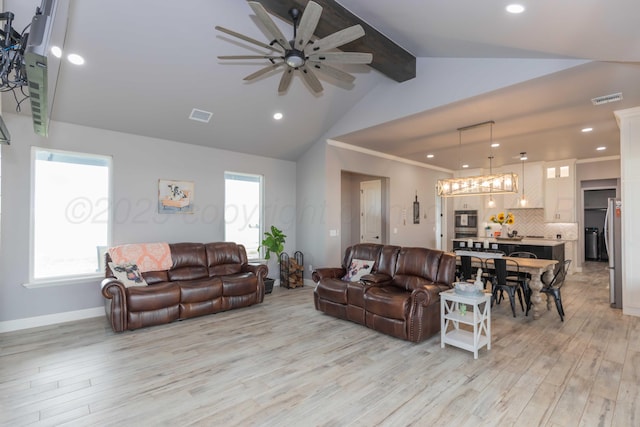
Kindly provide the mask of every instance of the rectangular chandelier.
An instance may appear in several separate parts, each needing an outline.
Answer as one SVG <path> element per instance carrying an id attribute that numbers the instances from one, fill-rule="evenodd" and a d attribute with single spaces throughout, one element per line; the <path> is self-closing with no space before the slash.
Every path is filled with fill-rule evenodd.
<path id="1" fill-rule="evenodd" d="M 438 196 L 446 197 L 484 195 L 505 194 L 518 192 L 518 175 L 514 173 L 510 172 L 508 173 L 502 173 L 456 178 L 442 179 L 437 181 L 437 190 Z"/>

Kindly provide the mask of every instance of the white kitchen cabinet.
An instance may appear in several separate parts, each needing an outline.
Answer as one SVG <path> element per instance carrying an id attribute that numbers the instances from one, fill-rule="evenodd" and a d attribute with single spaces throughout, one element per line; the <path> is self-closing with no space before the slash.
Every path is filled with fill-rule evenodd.
<path id="1" fill-rule="evenodd" d="M 543 163 L 541 162 L 525 163 L 524 168 L 524 180 L 523 182 L 522 164 L 515 164 L 503 166 L 500 172 L 515 172 L 518 176 L 518 193 L 506 194 L 503 196 L 504 210 L 527 208 L 544 208 Z M 523 207 L 520 202 L 522 197 L 523 183 L 524 182 L 525 197 L 527 202 Z"/>
<path id="2" fill-rule="evenodd" d="M 575 159 L 560 161 L 546 162 L 544 166 L 544 180 L 545 184 L 544 205 L 544 216 L 546 222 L 560 222 L 571 223 L 576 222 L 575 195 L 576 182 L 575 171 Z"/>

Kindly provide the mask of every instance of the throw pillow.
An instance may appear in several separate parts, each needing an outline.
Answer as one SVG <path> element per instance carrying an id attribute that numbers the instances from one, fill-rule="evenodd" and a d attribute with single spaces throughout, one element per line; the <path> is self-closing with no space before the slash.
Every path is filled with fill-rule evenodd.
<path id="1" fill-rule="evenodd" d="M 374 261 L 368 260 L 353 259 L 348 269 L 346 274 L 342 280 L 355 282 L 360 280 L 362 276 L 370 273 L 374 265 Z"/>
<path id="2" fill-rule="evenodd" d="M 142 275 L 137 265 L 135 264 L 116 264 L 110 261 L 109 266 L 115 277 L 126 287 L 143 286 L 148 286 Z"/>

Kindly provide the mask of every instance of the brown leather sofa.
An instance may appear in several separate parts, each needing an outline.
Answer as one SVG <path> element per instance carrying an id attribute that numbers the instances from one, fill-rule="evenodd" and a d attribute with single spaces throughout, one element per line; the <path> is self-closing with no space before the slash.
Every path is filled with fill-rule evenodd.
<path id="1" fill-rule="evenodd" d="M 440 331 L 440 292 L 452 288 L 455 278 L 456 258 L 452 255 L 435 249 L 369 244 L 356 244 L 346 249 L 342 267 L 336 268 L 320 268 L 313 271 L 312 278 L 317 283 L 314 293 L 314 301 L 316 309 L 330 315 L 362 324 L 370 328 L 395 337 L 418 343 Z M 373 260 L 374 264 L 370 274 L 365 275 L 356 282 L 342 280 L 353 259 Z"/>
<path id="2" fill-rule="evenodd" d="M 101 285 L 105 303 L 106 314 L 112 328 L 116 332 L 135 329 L 248 306 L 264 302 L 264 279 L 269 271 L 266 265 L 249 265 L 244 245 L 229 242 L 205 243 L 183 243 L 169 244 L 173 266 L 168 270 L 141 273 L 148 286 L 126 287 L 115 278 L 109 266 L 110 256 L 106 253 L 106 272 Z"/>

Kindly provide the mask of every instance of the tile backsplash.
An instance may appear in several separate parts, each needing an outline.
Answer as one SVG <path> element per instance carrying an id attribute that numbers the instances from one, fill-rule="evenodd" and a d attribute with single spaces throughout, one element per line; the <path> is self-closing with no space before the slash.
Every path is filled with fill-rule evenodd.
<path id="1" fill-rule="evenodd" d="M 555 239 L 558 234 L 562 235 L 562 240 L 578 240 L 578 223 L 546 223 L 544 220 L 544 209 L 513 209 L 509 211 L 514 214 L 515 221 L 513 225 L 509 226 L 509 230 L 517 230 L 518 235 L 527 236 L 543 236 L 548 239 Z M 479 233 L 482 237 L 485 225 L 489 225 L 492 229 L 496 231 L 500 229 L 500 225 L 488 222 L 480 221 Z"/>

